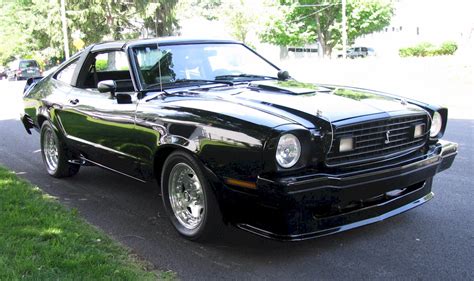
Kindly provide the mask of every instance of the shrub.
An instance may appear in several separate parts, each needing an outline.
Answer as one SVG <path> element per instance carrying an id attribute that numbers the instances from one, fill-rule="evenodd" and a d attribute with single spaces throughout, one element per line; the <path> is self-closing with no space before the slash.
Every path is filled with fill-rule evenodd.
<path id="1" fill-rule="evenodd" d="M 409 57 L 413 56 L 420 57 L 432 56 L 443 55 L 453 55 L 457 49 L 457 44 L 452 41 L 446 41 L 439 47 L 437 47 L 432 44 L 428 42 L 424 42 L 414 46 L 399 49 L 399 53 L 400 57 Z"/>
<path id="2" fill-rule="evenodd" d="M 102 71 L 107 70 L 108 66 L 108 64 L 107 60 L 97 60 L 96 63 L 96 71 Z"/>
<path id="3" fill-rule="evenodd" d="M 440 55 L 453 55 L 456 51 L 458 47 L 456 43 L 457 42 L 449 41 L 445 41 L 438 50 L 440 51 Z"/>

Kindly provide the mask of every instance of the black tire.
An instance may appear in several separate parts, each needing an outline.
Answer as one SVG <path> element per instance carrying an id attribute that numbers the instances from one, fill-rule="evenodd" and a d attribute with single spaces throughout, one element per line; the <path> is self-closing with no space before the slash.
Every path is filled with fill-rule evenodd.
<path id="1" fill-rule="evenodd" d="M 64 143 L 58 136 L 56 132 L 48 120 L 42 123 L 41 132 L 41 152 L 44 164 L 48 173 L 52 176 L 58 178 L 69 177 L 73 176 L 79 172 L 80 166 L 76 164 L 72 164 L 68 162 L 69 158 L 69 152 L 66 145 Z M 51 147 L 55 147 L 57 153 L 56 165 L 52 165 L 52 161 L 55 162 L 48 156 L 54 154 L 50 149 L 49 151 L 47 146 Z M 52 141 L 50 144 L 45 143 L 49 140 L 50 137 Z"/>
<path id="2" fill-rule="evenodd" d="M 167 158 L 162 169 L 161 186 L 163 204 L 171 222 L 179 234 L 190 240 L 197 241 L 203 241 L 212 240 L 217 234 L 223 225 L 221 212 L 214 193 L 211 186 L 207 180 L 203 172 L 202 164 L 191 155 L 183 151 L 175 151 Z M 170 176 L 175 167 L 181 166 L 186 165 L 192 169 L 197 177 L 202 188 L 204 210 L 200 219 L 200 222 L 193 230 L 183 224 L 175 213 L 171 204 L 170 190 L 173 188 L 170 185 Z M 185 190 L 184 183 L 182 185 L 183 191 L 180 193 L 184 194 Z M 191 211 L 188 206 L 188 211 Z"/>

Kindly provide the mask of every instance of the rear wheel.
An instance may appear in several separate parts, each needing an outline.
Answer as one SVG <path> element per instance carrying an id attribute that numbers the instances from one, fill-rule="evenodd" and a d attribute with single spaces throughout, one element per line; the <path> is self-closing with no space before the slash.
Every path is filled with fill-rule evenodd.
<path id="1" fill-rule="evenodd" d="M 49 121 L 45 121 L 41 128 L 41 149 L 43 161 L 46 167 L 47 172 L 52 176 L 57 178 L 68 177 L 72 176 L 78 173 L 80 166 L 76 164 L 72 164 L 68 162 L 69 158 L 68 157 L 69 153 L 67 148 L 65 144 L 58 138 L 57 134 L 53 128 Z"/>
<path id="2" fill-rule="evenodd" d="M 179 233 L 188 239 L 193 240 L 205 240 L 209 239 L 215 235 L 222 223 L 221 215 L 217 201 L 210 185 L 204 175 L 200 163 L 190 155 L 181 151 L 176 151 L 171 154 L 164 163 L 161 186 L 163 202 L 169 217 L 173 225 Z"/>

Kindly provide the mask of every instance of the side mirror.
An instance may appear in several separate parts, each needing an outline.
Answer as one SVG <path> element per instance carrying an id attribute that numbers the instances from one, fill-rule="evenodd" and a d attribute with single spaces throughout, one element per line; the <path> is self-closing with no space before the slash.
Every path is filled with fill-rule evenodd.
<path id="1" fill-rule="evenodd" d="M 28 89 L 32 87 L 32 86 L 40 81 L 43 77 L 41 76 L 37 77 L 32 77 L 28 79 L 25 85 L 23 92 L 25 94 Z"/>
<path id="2" fill-rule="evenodd" d="M 113 80 L 105 80 L 99 82 L 97 87 L 99 92 L 102 93 L 108 93 L 108 91 L 111 95 L 111 97 L 115 97 L 116 87 L 117 89 L 116 82 Z"/>

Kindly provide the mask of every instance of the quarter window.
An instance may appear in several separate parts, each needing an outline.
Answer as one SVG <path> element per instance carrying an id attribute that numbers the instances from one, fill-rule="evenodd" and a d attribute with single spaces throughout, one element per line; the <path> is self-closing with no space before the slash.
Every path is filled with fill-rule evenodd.
<path id="1" fill-rule="evenodd" d="M 75 60 L 75 61 L 71 63 L 66 67 L 56 74 L 55 78 L 58 80 L 71 85 L 72 83 L 72 78 L 77 65 L 77 60 Z"/>

